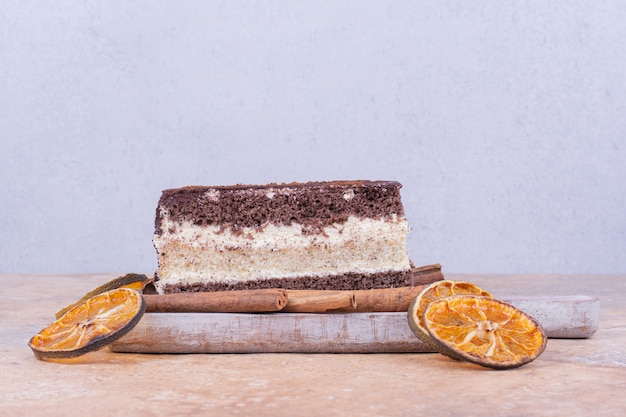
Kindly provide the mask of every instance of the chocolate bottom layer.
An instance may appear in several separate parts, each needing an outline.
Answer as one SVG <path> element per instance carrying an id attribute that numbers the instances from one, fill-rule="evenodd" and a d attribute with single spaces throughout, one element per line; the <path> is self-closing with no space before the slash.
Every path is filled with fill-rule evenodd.
<path id="1" fill-rule="evenodd" d="M 338 276 L 267 279 L 239 282 L 205 283 L 196 283 L 189 285 L 177 285 L 165 284 L 159 285 L 165 293 L 190 292 L 209 292 L 235 290 L 279 288 L 293 290 L 363 290 L 381 288 L 393 288 L 428 284 L 443 279 L 440 265 L 429 265 L 402 272 L 371 274 L 365 274 L 351 273 Z"/>

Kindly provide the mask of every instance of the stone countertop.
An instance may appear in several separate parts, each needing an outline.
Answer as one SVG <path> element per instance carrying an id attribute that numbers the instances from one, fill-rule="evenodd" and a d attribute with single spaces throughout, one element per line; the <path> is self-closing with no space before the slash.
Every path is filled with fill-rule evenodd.
<path id="1" fill-rule="evenodd" d="M 533 362 L 515 370 L 496 371 L 452 360 L 438 354 L 185 354 L 171 355 L 114 353 L 106 348 L 65 363 L 45 362 L 36 359 L 27 345 L 29 338 L 53 321 L 56 310 L 73 302 L 90 290 L 121 274 L 65 275 L 24 275 L 0 274 L 0 284 L 3 288 L 0 300 L 0 414 L 4 416 L 70 416 L 74 415 L 113 416 L 196 415 L 200 414 L 272 416 L 282 415 L 297 416 L 452 416 L 471 415 L 516 416 L 626 416 L 626 275 L 464 275 L 446 274 L 446 278 L 469 280 L 490 291 L 494 296 L 585 295 L 600 299 L 600 327 L 590 339 L 550 339 L 546 351 Z"/>

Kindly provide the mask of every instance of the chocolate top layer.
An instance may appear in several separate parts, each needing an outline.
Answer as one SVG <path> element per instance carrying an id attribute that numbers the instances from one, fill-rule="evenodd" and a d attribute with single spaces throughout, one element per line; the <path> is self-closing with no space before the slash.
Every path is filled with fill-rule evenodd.
<path id="1" fill-rule="evenodd" d="M 295 222 L 303 225 L 305 233 L 318 233 L 326 226 L 336 223 L 343 223 L 351 216 L 384 219 L 396 215 L 403 218 L 404 211 L 399 192 L 401 183 L 393 181 L 335 181 L 327 182 L 292 183 L 286 184 L 215 186 L 193 186 L 164 190 L 160 199 L 156 214 L 155 233 L 159 235 L 163 232 L 161 226 L 162 214 L 171 220 L 180 222 L 187 221 L 200 226 L 215 225 L 237 231 L 244 227 L 263 228 L 269 221 L 275 224 L 288 225 Z"/>

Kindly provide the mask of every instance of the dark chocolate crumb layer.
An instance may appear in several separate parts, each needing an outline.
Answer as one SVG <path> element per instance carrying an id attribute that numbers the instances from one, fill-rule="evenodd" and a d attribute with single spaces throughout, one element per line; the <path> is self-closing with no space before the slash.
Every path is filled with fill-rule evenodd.
<path id="1" fill-rule="evenodd" d="M 401 184 L 394 181 L 334 181 L 283 184 L 221 186 L 214 187 L 194 186 L 164 190 L 158 204 L 155 222 L 155 234 L 161 235 L 162 212 L 173 221 L 187 221 L 200 226 L 213 225 L 236 232 L 244 227 L 262 228 L 269 222 L 280 225 L 289 225 L 295 222 L 303 225 L 304 233 L 319 233 L 324 227 L 337 223 L 343 223 L 351 216 L 384 219 L 393 216 L 404 217 L 404 211 L 399 192 Z"/>
<path id="2" fill-rule="evenodd" d="M 362 290 L 382 288 L 393 288 L 426 284 L 444 279 L 439 264 L 400 272 L 373 274 L 359 274 L 353 273 L 337 276 L 270 279 L 228 283 L 196 283 L 186 286 L 166 284 L 162 287 L 165 293 L 188 292 L 207 292 L 252 289 L 280 288 L 291 290 Z"/>

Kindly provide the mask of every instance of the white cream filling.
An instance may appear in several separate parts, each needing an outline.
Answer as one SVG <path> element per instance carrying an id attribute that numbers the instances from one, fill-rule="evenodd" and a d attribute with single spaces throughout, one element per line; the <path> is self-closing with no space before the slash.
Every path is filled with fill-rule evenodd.
<path id="1" fill-rule="evenodd" d="M 230 229 L 222 230 L 217 226 L 201 227 L 188 222 L 180 223 L 164 218 L 161 225 L 162 234 L 154 236 L 154 244 L 159 256 L 159 284 L 184 285 L 201 282 L 243 281 L 252 279 L 334 275 L 352 272 L 371 273 L 409 270 L 410 264 L 405 238 L 410 228 L 405 219 L 392 218 L 388 221 L 350 217 L 344 224 L 337 224 L 324 228 L 322 234 L 303 234 L 302 225 L 278 226 L 270 223 L 262 229 L 246 228 L 235 234 Z"/>

